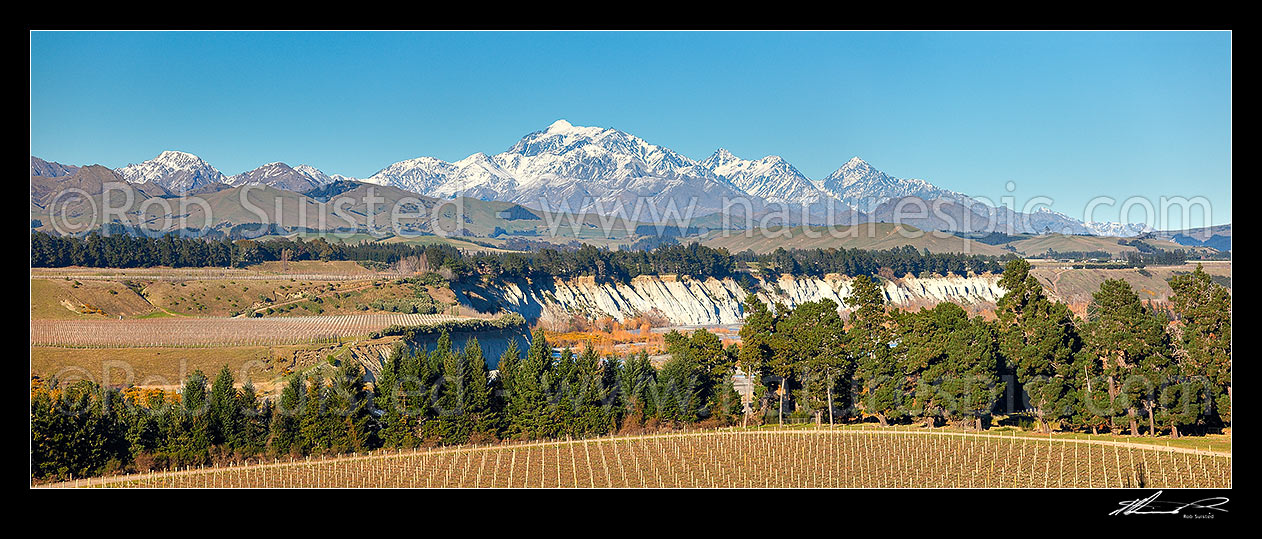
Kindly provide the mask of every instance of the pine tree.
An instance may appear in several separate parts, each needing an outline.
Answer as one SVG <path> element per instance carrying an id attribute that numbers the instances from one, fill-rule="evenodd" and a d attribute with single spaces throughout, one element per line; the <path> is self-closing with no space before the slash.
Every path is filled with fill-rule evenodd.
<path id="1" fill-rule="evenodd" d="M 182 404 L 182 413 L 179 422 L 179 434 L 175 437 L 174 448 L 177 461 L 185 465 L 202 464 L 208 459 L 211 442 L 209 414 L 209 403 L 207 393 L 207 378 L 200 370 L 196 370 L 186 380 L 181 392 Z"/>
<path id="2" fill-rule="evenodd" d="M 324 408 L 327 394 L 324 381 L 321 375 L 317 372 L 310 376 L 305 389 L 305 398 L 301 409 L 302 413 L 299 422 L 299 433 L 297 445 L 301 454 L 318 454 L 327 452 L 332 445 L 325 420 Z"/>
<path id="3" fill-rule="evenodd" d="M 244 456 L 249 457 L 260 454 L 264 451 L 267 443 L 268 429 L 271 417 L 272 408 L 267 404 L 261 404 L 255 389 L 251 381 L 247 381 L 238 395 L 238 409 L 242 414 L 235 437 L 238 442 L 236 450 Z"/>
<path id="4" fill-rule="evenodd" d="M 623 411 L 623 424 L 636 428 L 642 427 L 649 418 L 657 416 L 657 403 L 654 397 L 657 373 L 653 367 L 646 352 L 642 350 L 638 353 L 627 357 L 618 373 L 619 403 Z"/>
<path id="5" fill-rule="evenodd" d="M 517 412 L 512 398 L 514 374 L 521 362 L 520 352 L 515 340 L 510 340 L 509 344 L 501 355 L 497 363 L 496 374 L 493 384 L 495 390 L 492 394 L 494 401 L 493 407 L 496 411 L 497 436 L 508 436 L 511 427 L 510 422 Z"/>
<path id="6" fill-rule="evenodd" d="M 224 365 L 212 385 L 208 403 L 208 427 L 211 445 L 225 445 L 234 450 L 239 448 L 240 441 L 236 437 L 241 428 L 242 412 L 239 406 L 235 385 L 235 381 L 228 366 Z"/>
<path id="7" fill-rule="evenodd" d="M 1006 361 L 1008 371 L 1014 373 L 1028 400 L 1028 406 L 1035 413 L 1041 432 L 1051 432 L 1050 420 L 1065 418 L 1073 414 L 1075 395 L 1079 389 L 1081 366 L 1075 361 L 1082 346 L 1072 313 L 1064 303 L 1049 301 L 1037 279 L 1029 273 L 1030 264 L 1022 259 L 1014 259 L 1007 263 L 999 285 L 1005 289 L 1005 294 L 997 303 L 999 348 Z"/>
<path id="8" fill-rule="evenodd" d="M 1226 288 L 1215 283 L 1199 263 L 1194 273 L 1174 276 L 1169 283 L 1174 292 L 1170 300 L 1178 320 L 1179 360 L 1183 376 L 1191 378 L 1204 377 L 1213 389 L 1212 400 L 1213 412 L 1223 424 L 1231 423 L 1231 295 Z"/>
<path id="9" fill-rule="evenodd" d="M 1157 390 L 1155 376 L 1159 376 L 1161 358 L 1168 355 L 1164 320 L 1146 308 L 1126 280 L 1111 279 L 1104 282 L 1089 306 L 1085 340 L 1092 356 L 1098 359 L 1107 382 L 1109 399 L 1108 417 L 1111 421 L 1124 414 L 1128 417 L 1132 435 L 1138 435 L 1138 408 L 1152 401 Z"/>
<path id="10" fill-rule="evenodd" d="M 277 406 L 272 416 L 268 443 L 270 452 L 275 456 L 286 455 L 301 448 L 300 435 L 300 418 L 303 414 L 302 407 L 306 392 L 301 377 L 295 375 L 291 377 L 289 382 L 283 389 Z"/>
<path id="11" fill-rule="evenodd" d="M 372 436 L 370 420 L 371 416 L 368 395 L 363 377 L 363 368 L 355 360 L 343 360 L 335 371 L 327 390 L 327 397 L 320 422 L 322 432 L 327 438 L 327 448 L 334 454 L 364 451 L 369 448 L 369 443 Z"/>
<path id="12" fill-rule="evenodd" d="M 510 401 L 509 436 L 527 439 L 536 439 L 545 437 L 555 429 L 552 423 L 552 407 L 549 401 L 549 389 L 547 385 L 551 380 L 553 361 L 550 348 L 542 329 L 537 329 L 532 336 L 532 341 L 525 358 L 513 369 L 510 380 L 512 386 L 508 389 Z"/>
<path id="13" fill-rule="evenodd" d="M 859 404 L 865 413 L 875 416 L 883 427 L 891 419 L 902 417 L 905 394 L 897 362 L 890 348 L 892 337 L 892 319 L 887 310 L 884 293 L 878 282 L 862 275 L 852 280 L 852 292 L 844 301 L 851 310 L 850 321 L 851 327 L 846 340 L 848 351 L 855 361 L 854 383 L 859 394 Z"/>

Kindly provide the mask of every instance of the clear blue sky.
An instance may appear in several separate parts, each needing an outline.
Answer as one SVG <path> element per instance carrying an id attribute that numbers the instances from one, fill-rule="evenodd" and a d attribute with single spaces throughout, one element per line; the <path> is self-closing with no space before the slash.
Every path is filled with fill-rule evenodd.
<path id="1" fill-rule="evenodd" d="M 31 154 L 57 162 L 118 167 L 174 149 L 195 153 L 230 175 L 270 162 L 309 163 L 327 172 L 364 178 L 394 161 L 426 155 L 454 161 L 479 151 L 494 154 L 561 117 L 575 124 L 618 128 L 700 160 L 721 146 L 747 159 L 780 154 L 813 179 L 823 177 L 856 154 L 893 176 L 921 178 L 946 188 L 995 199 L 1011 194 L 1021 203 L 1039 194 L 1054 198 L 1053 208 L 1079 218 L 1092 196 L 1144 196 L 1156 205 L 1160 196 L 1205 196 L 1213 203 L 1213 224 L 1231 222 L 1231 34 L 1223 32 L 686 32 L 359 32 L 337 33 L 291 32 L 36 32 L 31 34 Z M 1097 210 L 1096 220 L 1120 220 L 1115 207 Z"/>

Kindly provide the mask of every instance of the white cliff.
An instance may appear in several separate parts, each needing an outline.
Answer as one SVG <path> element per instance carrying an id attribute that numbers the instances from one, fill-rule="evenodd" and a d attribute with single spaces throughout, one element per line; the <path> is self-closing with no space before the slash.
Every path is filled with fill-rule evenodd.
<path id="1" fill-rule="evenodd" d="M 679 278 L 673 275 L 638 276 L 627 283 L 598 283 L 591 277 L 532 284 L 509 282 L 478 290 L 478 294 L 491 300 L 504 309 L 520 313 L 529 320 L 562 318 L 575 315 L 594 318 L 606 315 L 621 322 L 641 314 L 656 311 L 676 325 L 724 325 L 741 323 L 744 315 L 742 304 L 747 292 L 734 280 Z M 985 274 L 970 276 L 907 277 L 884 282 L 886 299 L 894 306 L 913 308 L 949 301 L 965 305 L 993 305 L 1003 294 L 996 275 Z M 831 299 L 844 309 L 844 299 L 851 294 L 852 278 L 834 274 L 822 278 L 784 276 L 761 285 L 758 297 L 768 304 L 782 303 L 789 307 L 823 299 Z"/>

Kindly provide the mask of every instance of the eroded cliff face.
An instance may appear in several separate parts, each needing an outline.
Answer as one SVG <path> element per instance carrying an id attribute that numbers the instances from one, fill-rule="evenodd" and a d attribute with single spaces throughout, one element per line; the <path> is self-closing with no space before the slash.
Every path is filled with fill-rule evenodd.
<path id="1" fill-rule="evenodd" d="M 621 322 L 641 314 L 656 311 L 676 325 L 724 325 L 741 323 L 744 315 L 743 301 L 747 292 L 734 280 L 679 278 L 673 275 L 638 276 L 629 283 L 598 283 L 590 277 L 546 283 L 504 282 L 491 287 L 466 290 L 460 295 L 462 303 L 468 301 L 467 293 L 472 292 L 494 306 L 522 314 L 527 320 L 556 319 L 577 315 L 593 318 L 608 316 Z M 996 275 L 985 274 L 974 276 L 954 276 L 919 278 L 910 276 L 884 283 L 886 299 L 893 305 L 908 308 L 950 301 L 965 305 L 992 306 L 1003 294 Z M 821 279 L 787 276 L 760 283 L 758 297 L 768 304 L 782 303 L 790 307 L 827 298 L 844 307 L 844 299 L 851 294 L 852 278 L 830 274 Z"/>

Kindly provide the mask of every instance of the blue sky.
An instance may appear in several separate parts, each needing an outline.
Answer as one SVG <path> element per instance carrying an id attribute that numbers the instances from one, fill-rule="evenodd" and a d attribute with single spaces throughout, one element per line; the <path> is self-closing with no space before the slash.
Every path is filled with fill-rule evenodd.
<path id="1" fill-rule="evenodd" d="M 1119 202 L 1096 210 L 1095 220 L 1120 220 L 1119 207 L 1127 197 L 1142 196 L 1156 206 L 1161 196 L 1206 197 L 1212 204 L 1214 225 L 1231 221 L 1231 34 L 1222 32 L 315 32 L 35 32 L 31 34 L 31 154 L 53 161 L 118 167 L 152 158 L 167 148 L 193 152 L 230 175 L 270 162 L 309 163 L 327 172 L 365 177 L 398 160 L 427 155 L 454 161 L 475 152 L 499 153 L 522 136 L 563 118 L 576 125 L 615 127 L 700 160 L 722 145 L 745 159 L 780 154 L 812 178 L 822 178 L 856 154 L 892 176 L 921 178 L 945 188 L 985 197 L 1015 196 L 1018 206 L 1037 195 L 1053 198 L 1053 208 L 1081 219 L 1091 197 L 1108 196 Z"/>

